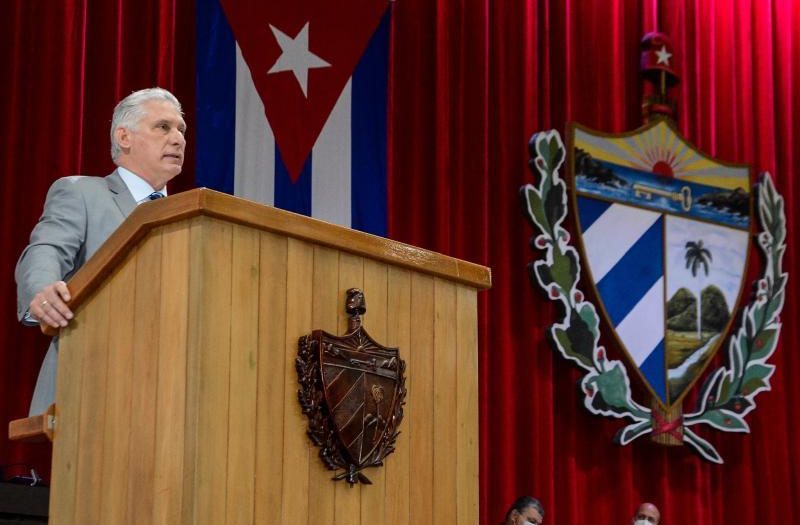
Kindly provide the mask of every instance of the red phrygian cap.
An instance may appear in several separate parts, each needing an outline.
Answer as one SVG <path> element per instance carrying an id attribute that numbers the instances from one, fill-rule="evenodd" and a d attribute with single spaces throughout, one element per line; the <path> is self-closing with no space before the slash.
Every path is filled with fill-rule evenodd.
<path id="1" fill-rule="evenodd" d="M 658 32 L 651 32 L 643 36 L 641 43 L 641 55 L 640 68 L 645 78 L 657 84 L 660 83 L 661 72 L 665 73 L 666 87 L 670 87 L 679 83 L 679 77 L 675 71 L 676 65 L 676 59 L 670 39 L 665 34 Z"/>

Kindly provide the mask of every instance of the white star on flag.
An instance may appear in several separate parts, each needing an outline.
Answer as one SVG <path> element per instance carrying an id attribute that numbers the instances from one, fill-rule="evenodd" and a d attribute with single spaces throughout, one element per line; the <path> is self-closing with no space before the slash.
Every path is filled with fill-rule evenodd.
<path id="1" fill-rule="evenodd" d="M 291 71 L 300 85 L 304 96 L 308 98 L 307 90 L 308 74 L 308 69 L 331 67 L 331 64 L 327 62 L 309 50 L 308 41 L 309 23 L 307 22 L 296 36 L 292 38 L 270 24 L 270 28 L 274 35 L 282 51 L 275 63 L 270 69 L 267 74 Z"/>
<path id="2" fill-rule="evenodd" d="M 656 51 L 657 58 L 657 64 L 664 64 L 669 66 L 669 59 L 671 58 L 672 54 L 667 51 L 666 46 L 662 46 L 662 48 Z"/>

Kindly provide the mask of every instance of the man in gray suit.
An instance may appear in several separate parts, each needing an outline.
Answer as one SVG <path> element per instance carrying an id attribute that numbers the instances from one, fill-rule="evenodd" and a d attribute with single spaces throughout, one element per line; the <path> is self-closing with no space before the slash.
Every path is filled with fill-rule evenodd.
<path id="1" fill-rule="evenodd" d="M 65 281 L 84 264 L 133 210 L 137 205 L 166 195 L 166 183 L 180 173 L 184 159 L 186 126 L 179 101 L 169 92 L 159 87 L 134 92 L 118 103 L 113 114 L 111 128 L 111 155 L 118 168 L 107 177 L 74 176 L 57 179 L 49 189 L 41 218 L 31 233 L 30 243 L 23 252 L 17 264 L 15 275 L 18 287 L 18 319 L 25 324 L 35 326 L 41 324 L 56 328 L 66 327 L 74 316 L 69 307 L 70 293 Z M 58 340 L 54 337 L 40 371 L 30 410 L 31 415 L 42 414 L 54 400 Z"/>

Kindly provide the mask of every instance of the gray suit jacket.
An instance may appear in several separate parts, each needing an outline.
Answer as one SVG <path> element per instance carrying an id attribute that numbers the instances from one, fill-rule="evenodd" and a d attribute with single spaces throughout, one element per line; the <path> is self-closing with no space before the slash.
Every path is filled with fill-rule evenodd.
<path id="1" fill-rule="evenodd" d="M 48 192 L 42 216 L 30 235 L 30 243 L 23 252 L 17 264 L 15 273 L 18 303 L 17 312 L 19 320 L 26 323 L 26 316 L 31 300 L 43 287 L 59 280 L 66 280 L 78 270 L 108 238 L 135 208 L 136 203 L 120 175 L 116 171 L 105 177 L 73 176 L 59 179 L 53 183 Z M 55 381 L 57 358 L 57 341 L 54 337 L 40 371 L 30 410 L 31 415 L 42 414 L 55 398 Z"/>

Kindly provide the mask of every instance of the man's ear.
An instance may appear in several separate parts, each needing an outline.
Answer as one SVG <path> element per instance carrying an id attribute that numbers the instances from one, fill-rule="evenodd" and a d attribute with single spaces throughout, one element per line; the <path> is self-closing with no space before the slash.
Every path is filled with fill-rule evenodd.
<path id="1" fill-rule="evenodd" d="M 126 149 L 130 148 L 132 137 L 131 131 L 124 127 L 118 127 L 114 132 L 118 144 L 121 148 Z"/>

